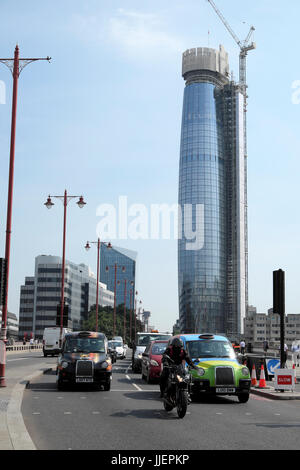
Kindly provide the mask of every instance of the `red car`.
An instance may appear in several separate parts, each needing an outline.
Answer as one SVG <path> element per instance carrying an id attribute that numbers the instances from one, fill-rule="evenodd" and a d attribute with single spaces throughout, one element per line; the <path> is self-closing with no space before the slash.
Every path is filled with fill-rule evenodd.
<path id="1" fill-rule="evenodd" d="M 157 340 L 149 343 L 145 351 L 142 355 L 142 379 L 144 379 L 149 383 L 155 380 L 159 380 L 161 373 L 161 366 L 162 356 L 169 342 L 165 340 Z"/>

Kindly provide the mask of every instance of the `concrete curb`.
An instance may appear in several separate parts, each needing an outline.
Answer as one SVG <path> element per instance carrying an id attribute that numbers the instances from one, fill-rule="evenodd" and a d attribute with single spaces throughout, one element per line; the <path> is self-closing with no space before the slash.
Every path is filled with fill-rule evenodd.
<path id="1" fill-rule="evenodd" d="M 40 370 L 26 377 L 23 381 L 18 383 L 13 387 L 10 398 L 6 414 L 7 428 L 9 436 L 12 446 L 13 450 L 37 450 L 27 430 L 22 416 L 21 409 L 23 394 L 26 387 L 31 380 L 46 372 L 47 370 L 43 371 Z"/>
<path id="2" fill-rule="evenodd" d="M 285 392 L 283 393 L 275 392 L 275 389 L 267 390 L 261 390 L 253 388 L 251 388 L 250 393 L 274 400 L 300 400 L 300 394 L 297 392 Z M 288 395 L 286 394 L 289 393 Z"/>

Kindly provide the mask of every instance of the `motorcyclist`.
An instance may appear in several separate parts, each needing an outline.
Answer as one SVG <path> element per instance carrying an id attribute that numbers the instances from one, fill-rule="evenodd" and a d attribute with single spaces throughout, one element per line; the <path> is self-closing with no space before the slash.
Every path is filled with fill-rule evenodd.
<path id="1" fill-rule="evenodd" d="M 171 362 L 169 358 L 173 361 L 172 363 L 176 365 L 185 364 L 185 362 L 189 364 L 192 368 L 197 369 L 196 365 L 192 361 L 184 347 L 183 342 L 179 337 L 174 337 L 170 344 L 166 349 L 162 357 L 163 370 L 160 379 L 160 396 L 163 397 L 167 387 L 168 380 L 169 374 L 169 370 L 168 366 L 169 366 Z"/>

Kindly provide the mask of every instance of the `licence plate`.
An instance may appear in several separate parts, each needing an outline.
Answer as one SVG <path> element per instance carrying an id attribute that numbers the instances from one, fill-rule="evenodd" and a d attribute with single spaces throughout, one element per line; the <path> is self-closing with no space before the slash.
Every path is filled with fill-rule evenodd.
<path id="1" fill-rule="evenodd" d="M 92 377 L 90 378 L 76 378 L 76 382 L 79 383 L 89 383 L 93 382 L 93 378 Z"/>
<path id="2" fill-rule="evenodd" d="M 235 393 L 236 389 L 234 388 L 227 388 L 221 387 L 223 388 L 216 388 L 216 393 Z"/>

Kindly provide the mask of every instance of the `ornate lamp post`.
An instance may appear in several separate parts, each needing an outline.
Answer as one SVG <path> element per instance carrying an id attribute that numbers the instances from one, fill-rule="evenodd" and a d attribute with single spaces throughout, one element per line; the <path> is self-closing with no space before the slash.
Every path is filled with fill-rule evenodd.
<path id="1" fill-rule="evenodd" d="M 82 196 L 68 196 L 67 191 L 66 189 L 63 196 L 48 196 L 46 203 L 44 205 L 49 209 L 53 208 L 54 203 L 52 203 L 51 197 L 57 198 L 62 200 L 64 208 L 63 229 L 63 242 L 62 265 L 61 288 L 60 314 L 60 346 L 61 348 L 62 340 L 63 321 L 64 303 L 65 302 L 64 295 L 65 271 L 65 258 L 66 236 L 66 224 L 67 210 L 67 206 L 70 201 L 75 198 L 79 198 L 77 204 L 79 208 L 83 208 L 86 204 Z"/>

